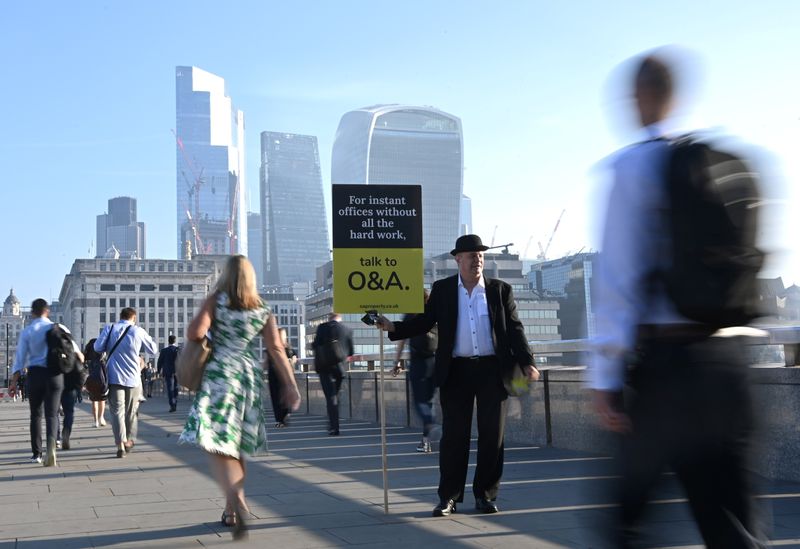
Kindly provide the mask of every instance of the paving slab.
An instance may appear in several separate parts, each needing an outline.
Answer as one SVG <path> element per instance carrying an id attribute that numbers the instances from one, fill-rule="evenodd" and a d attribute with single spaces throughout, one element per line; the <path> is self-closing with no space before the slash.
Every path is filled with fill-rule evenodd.
<path id="1" fill-rule="evenodd" d="M 408 548 L 412 545 L 440 548 L 523 548 L 591 547 L 599 545 L 600 526 L 609 521 L 614 508 L 607 494 L 615 481 L 608 457 L 529 445 L 507 446 L 504 480 L 498 502 L 502 512 L 493 516 L 478 514 L 469 495 L 450 518 L 429 517 L 437 498 L 438 454 L 417 454 L 418 430 L 399 427 L 388 428 L 389 514 L 384 513 L 379 427 L 369 422 L 343 420 L 340 437 L 327 437 L 325 418 L 295 413 L 288 429 L 269 429 L 269 453 L 249 460 L 246 490 L 253 515 L 249 521 L 249 539 L 233 547 L 325 548 L 334 547 Z M 191 446 L 177 444 L 189 401 L 182 397 L 177 415 L 168 413 L 166 403 L 152 398 L 141 406 L 139 438 L 135 450 L 124 459 L 116 459 L 110 427 L 94 428 L 87 402 L 77 407 L 71 450 L 59 452 L 59 467 L 49 468 L 26 463 L 29 454 L 27 404 L 0 402 L 0 549 L 139 548 L 194 548 L 230 546 L 230 531 L 218 522 L 225 501 L 209 472 L 207 455 Z M 666 474 L 654 495 L 648 525 L 652 547 L 690 547 L 702 544 L 674 475 Z M 800 485 L 791 483 L 765 483 L 760 503 L 767 509 L 775 547 L 800 546 Z M 467 490 L 474 470 L 474 440 Z"/>

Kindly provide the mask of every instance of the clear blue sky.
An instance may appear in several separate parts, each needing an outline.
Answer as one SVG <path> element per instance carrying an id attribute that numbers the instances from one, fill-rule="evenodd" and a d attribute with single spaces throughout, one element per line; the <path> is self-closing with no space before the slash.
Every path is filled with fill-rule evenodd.
<path id="1" fill-rule="evenodd" d="M 138 198 L 139 219 L 148 225 L 147 256 L 174 258 L 175 219 L 174 66 L 194 65 L 224 77 L 235 105 L 246 113 L 247 179 L 254 211 L 257 207 L 259 132 L 269 130 L 318 135 L 326 190 L 329 182 L 331 144 L 340 116 L 349 110 L 378 102 L 433 105 L 462 118 L 465 148 L 465 191 L 473 200 L 475 229 L 488 242 L 497 224 L 496 243 L 513 241 L 521 253 L 532 236 L 530 256 L 547 236 L 562 209 L 567 210 L 549 255 L 597 245 L 597 215 L 602 203 L 600 160 L 635 138 L 612 114 L 619 89 L 609 84 L 618 64 L 641 51 L 673 43 L 696 52 L 704 79 L 696 119 L 738 135 L 768 151 L 770 174 L 790 190 L 780 208 L 797 211 L 800 193 L 793 189 L 800 176 L 800 74 L 797 70 L 799 2 L 757 2 L 731 7 L 730 2 L 511 2 L 246 1 L 34 2 L 5 5 L 0 27 L 3 77 L 0 86 L 0 236 L 0 294 L 12 286 L 25 304 L 37 297 L 55 298 L 75 258 L 87 257 L 95 234 L 95 216 L 105 211 L 108 198 L 126 194 Z M 767 274 L 800 284 L 800 257 L 793 248 L 800 222 L 790 216 L 770 224 L 767 241 L 777 252 Z"/>

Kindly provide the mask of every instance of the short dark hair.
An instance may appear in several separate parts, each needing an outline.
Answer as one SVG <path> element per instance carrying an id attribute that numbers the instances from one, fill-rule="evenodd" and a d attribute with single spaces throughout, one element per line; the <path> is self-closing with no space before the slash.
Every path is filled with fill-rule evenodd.
<path id="1" fill-rule="evenodd" d="M 636 72 L 635 77 L 635 86 L 641 90 L 646 90 L 651 93 L 657 98 L 663 100 L 668 100 L 672 98 L 674 90 L 674 82 L 672 70 L 664 60 L 652 55 L 648 55 L 642 59 Z"/>
<path id="2" fill-rule="evenodd" d="M 121 310 L 120 314 L 120 318 L 123 320 L 129 320 L 137 316 L 137 312 L 134 308 L 126 307 Z"/>
<path id="3" fill-rule="evenodd" d="M 47 301 L 42 298 L 36 298 L 32 303 L 31 308 L 31 312 L 33 315 L 40 316 L 46 311 L 50 309 Z"/>
<path id="4" fill-rule="evenodd" d="M 176 341 L 176 336 L 174 335 L 169 335 L 168 338 L 168 343 L 171 344 L 175 343 Z"/>

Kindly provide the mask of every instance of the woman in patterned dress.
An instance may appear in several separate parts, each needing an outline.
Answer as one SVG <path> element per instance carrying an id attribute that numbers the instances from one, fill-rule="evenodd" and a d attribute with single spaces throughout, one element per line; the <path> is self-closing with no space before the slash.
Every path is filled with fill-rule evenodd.
<path id="1" fill-rule="evenodd" d="M 235 540 L 242 537 L 246 530 L 242 512 L 249 512 L 244 498 L 245 456 L 252 456 L 266 449 L 266 433 L 262 410 L 262 371 L 255 353 L 256 337 L 261 336 L 281 379 L 283 404 L 290 410 L 297 410 L 301 401 L 292 369 L 286 357 L 274 318 L 257 293 L 254 267 L 244 256 L 236 255 L 228 260 L 215 289 L 207 298 L 187 330 L 187 339 L 201 341 L 210 331 L 213 349 L 206 366 L 202 381 L 179 441 L 196 444 L 209 453 L 213 473 L 227 498 L 222 518 L 223 525 L 232 527 Z"/>

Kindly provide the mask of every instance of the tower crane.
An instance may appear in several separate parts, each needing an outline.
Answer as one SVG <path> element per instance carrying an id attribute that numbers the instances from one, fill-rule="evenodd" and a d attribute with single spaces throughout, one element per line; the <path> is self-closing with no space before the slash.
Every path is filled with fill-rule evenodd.
<path id="1" fill-rule="evenodd" d="M 203 244 L 198 224 L 200 217 L 200 189 L 205 182 L 203 178 L 203 168 L 197 171 L 194 164 L 187 154 L 182 141 L 175 131 L 171 130 L 175 138 L 179 150 L 184 161 L 191 173 L 193 181 L 189 179 L 185 172 L 181 169 L 181 173 L 186 183 L 188 200 L 184 200 L 183 203 L 186 215 L 192 234 L 194 253 L 198 254 L 207 252 Z M 194 197 L 194 214 L 192 214 L 190 201 Z"/>
<path id="2" fill-rule="evenodd" d="M 554 228 L 550 235 L 546 246 L 544 248 L 541 243 L 542 242 L 538 242 L 540 252 L 536 259 L 542 261 L 546 261 L 548 252 L 554 237 L 559 227 L 562 218 L 566 210 L 564 209 L 559 216 Z"/>
<path id="3" fill-rule="evenodd" d="M 492 235 L 491 241 L 490 243 L 490 247 L 494 247 L 495 240 L 498 227 L 498 225 L 495 225 Z"/>

